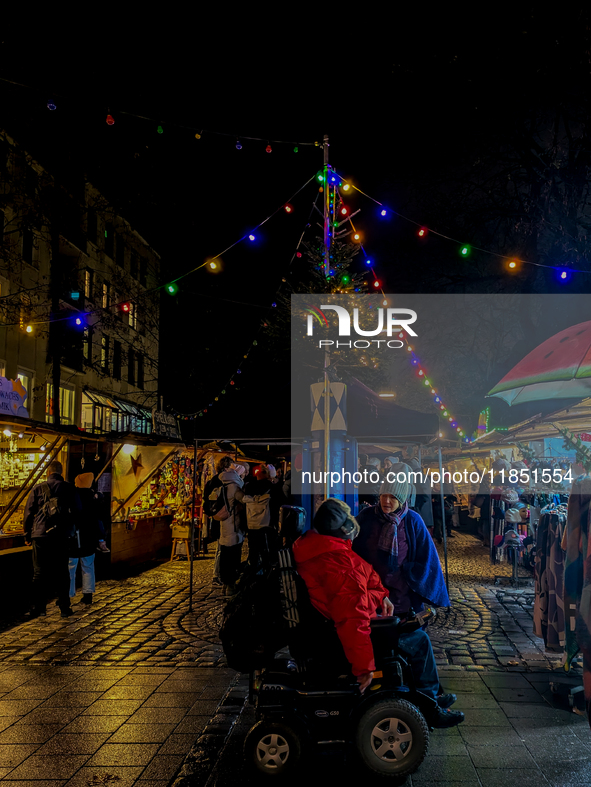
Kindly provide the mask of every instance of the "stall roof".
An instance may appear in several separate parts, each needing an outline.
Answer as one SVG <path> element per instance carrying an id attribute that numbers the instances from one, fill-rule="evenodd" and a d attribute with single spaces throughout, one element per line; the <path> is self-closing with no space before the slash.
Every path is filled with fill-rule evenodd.
<path id="1" fill-rule="evenodd" d="M 439 417 L 435 414 L 429 414 L 406 408 L 384 399 L 356 378 L 350 378 L 347 382 L 347 433 L 361 440 L 378 441 L 382 443 L 386 440 L 395 438 L 398 442 L 414 443 L 426 441 L 437 436 L 439 431 Z"/>

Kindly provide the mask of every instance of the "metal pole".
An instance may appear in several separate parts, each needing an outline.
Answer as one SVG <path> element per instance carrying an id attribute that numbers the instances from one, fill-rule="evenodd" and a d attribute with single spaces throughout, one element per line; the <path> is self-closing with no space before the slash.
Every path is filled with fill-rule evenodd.
<path id="1" fill-rule="evenodd" d="M 330 212 L 329 162 L 329 147 L 328 136 L 325 134 L 323 147 L 324 157 L 324 213 L 323 230 L 324 252 L 324 273 L 326 280 L 330 278 L 331 219 Z M 325 350 L 324 363 L 324 480 L 324 495 L 326 500 L 330 495 L 330 483 L 329 479 L 330 469 L 330 382 L 328 372 L 330 364 L 330 356 L 328 350 Z"/>
<path id="2" fill-rule="evenodd" d="M 443 472 L 441 446 L 440 445 L 438 450 L 440 481 L 440 498 L 441 508 L 443 539 L 445 575 L 446 587 L 449 593 L 448 561 L 447 546 L 447 536 L 445 518 L 445 510 L 443 484 Z"/>
<path id="3" fill-rule="evenodd" d="M 197 447 L 197 441 L 195 438 L 194 443 L 193 472 L 193 485 L 190 524 L 190 574 L 189 597 L 189 612 L 192 613 L 193 587 L 194 551 L 195 516 L 196 486 Z"/>
<path id="4" fill-rule="evenodd" d="M 324 275 L 327 280 L 330 274 L 330 247 L 331 243 L 330 222 L 330 200 L 329 177 L 329 150 L 328 136 L 325 134 L 323 147 L 324 157 L 324 166 L 323 170 L 324 178 L 324 215 L 323 234 L 324 256 Z"/>

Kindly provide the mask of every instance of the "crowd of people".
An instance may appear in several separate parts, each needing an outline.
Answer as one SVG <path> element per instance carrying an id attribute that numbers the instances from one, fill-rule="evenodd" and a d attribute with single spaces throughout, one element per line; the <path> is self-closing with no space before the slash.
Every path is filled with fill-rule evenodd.
<path id="1" fill-rule="evenodd" d="M 377 616 L 395 616 L 408 621 L 425 611 L 425 606 L 448 607 L 450 602 L 433 538 L 420 512 L 431 499 L 421 487 L 410 482 L 408 474 L 414 467 L 388 456 L 381 469 L 384 475 L 404 473 L 404 480 L 380 480 L 371 490 L 363 489 L 361 512 L 354 518 L 348 505 L 336 498 L 328 498 L 318 508 L 310 529 L 294 543 L 293 552 L 298 572 L 305 583 L 313 606 L 325 617 L 333 621 L 344 656 L 363 693 L 372 682 L 375 663 L 370 634 L 370 621 Z M 282 504 L 290 502 L 289 493 L 271 466 L 261 465 L 245 477 L 246 468 L 223 456 L 217 467 L 218 473 L 204 489 L 204 506 L 214 505 L 220 495 L 220 483 L 225 497 L 224 518 L 221 522 L 218 551 L 220 580 L 227 596 L 237 591 L 245 533 L 248 539 L 248 564 L 254 569 L 272 559 L 277 547 L 279 511 Z M 435 701 L 429 722 L 433 727 L 452 727 L 463 721 L 464 713 L 450 710 L 457 696 L 442 691 L 430 639 L 423 627 L 400 636 L 399 645 L 411 668 L 416 688 Z M 378 466 L 361 455 L 359 465 L 379 472 Z M 319 656 L 332 659 L 334 655 L 325 652 Z"/>

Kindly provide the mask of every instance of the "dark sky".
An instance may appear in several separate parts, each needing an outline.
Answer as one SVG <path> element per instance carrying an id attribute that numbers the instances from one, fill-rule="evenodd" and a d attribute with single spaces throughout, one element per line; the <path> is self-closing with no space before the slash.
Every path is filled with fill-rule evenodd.
<path id="1" fill-rule="evenodd" d="M 54 171 L 70 162 L 105 192 L 163 256 L 167 270 L 178 276 L 225 248 L 278 207 L 323 165 L 320 148 L 273 144 L 273 153 L 265 153 L 267 140 L 316 141 L 329 134 L 331 162 L 366 192 L 423 222 L 416 195 L 411 206 L 407 196 L 411 185 L 444 177 L 458 159 L 474 151 L 503 126 L 518 122 L 527 107 L 550 104 L 587 87 L 589 70 L 587 18 L 577 9 L 557 19 L 523 3 L 509 15 L 497 11 L 495 18 L 444 9 L 400 10 L 398 3 L 385 12 L 333 7 L 326 15 L 296 7 L 229 10 L 168 18 L 161 6 L 162 19 L 140 26 L 82 18 L 76 30 L 6 36 L 0 45 L 0 77 L 30 86 L 30 90 L 0 82 L 0 123 Z M 294 215 L 278 215 L 259 233 L 261 245 L 244 243 L 224 255 L 224 272 L 214 277 L 201 270 L 184 280 L 172 310 L 165 310 L 165 376 L 177 378 L 168 391 L 168 402 L 182 410 L 200 409 L 220 388 L 265 318 L 307 219 L 316 188 L 310 186 L 294 203 Z M 230 405 L 201 421 L 215 431 L 239 413 L 267 412 L 279 402 L 288 410 L 288 370 L 270 370 L 261 352 Z M 377 228 L 371 203 L 356 199 L 360 226 L 372 229 L 367 251 L 390 261 L 379 272 L 387 292 L 389 279 L 399 287 L 400 272 L 393 273 L 398 243 L 408 243 L 409 228 L 400 222 Z M 188 367 L 197 368 L 191 385 L 180 384 Z M 49 113 L 45 102 L 53 96 L 59 109 Z M 104 124 L 108 110 L 117 118 L 114 127 Z M 205 130 L 200 141 L 184 126 Z M 229 136 L 208 135 L 207 130 L 226 132 Z M 249 143 L 247 135 L 264 139 Z"/>

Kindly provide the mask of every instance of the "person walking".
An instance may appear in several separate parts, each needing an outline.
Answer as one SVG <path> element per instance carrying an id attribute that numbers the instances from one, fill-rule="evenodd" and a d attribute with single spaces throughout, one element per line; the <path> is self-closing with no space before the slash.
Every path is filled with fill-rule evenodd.
<path id="1" fill-rule="evenodd" d="M 53 590 L 57 595 L 57 601 L 63 619 L 72 615 L 69 592 L 70 580 L 68 566 L 68 555 L 70 539 L 74 537 L 76 532 L 76 523 L 81 517 L 81 505 L 79 496 L 74 486 L 64 480 L 62 464 L 57 461 L 53 461 L 48 465 L 46 481 L 36 485 L 30 493 L 25 507 L 24 518 L 25 544 L 32 546 L 33 573 L 32 588 L 32 607 L 29 616 L 36 617 L 46 614 L 47 601 Z"/>
<path id="2" fill-rule="evenodd" d="M 81 505 L 81 513 L 78 523 L 77 538 L 70 541 L 69 558 L 69 568 L 70 580 L 69 595 L 72 600 L 76 594 L 76 574 L 78 563 L 80 563 L 82 576 L 82 603 L 88 605 L 92 604 L 92 597 L 95 590 L 95 554 L 97 548 L 103 551 L 100 544 L 105 544 L 101 531 L 101 525 L 97 508 L 97 504 L 92 486 L 94 479 L 94 474 L 91 472 L 78 475 L 75 479 L 75 486 L 78 491 Z"/>
<path id="3" fill-rule="evenodd" d="M 248 529 L 248 561 L 250 566 L 256 568 L 260 563 L 268 563 L 276 551 L 279 514 L 279 510 L 283 500 L 282 485 L 273 481 L 274 468 L 270 465 L 260 465 L 255 479 L 247 482 L 244 487 L 243 501 L 246 506 L 246 521 Z"/>

